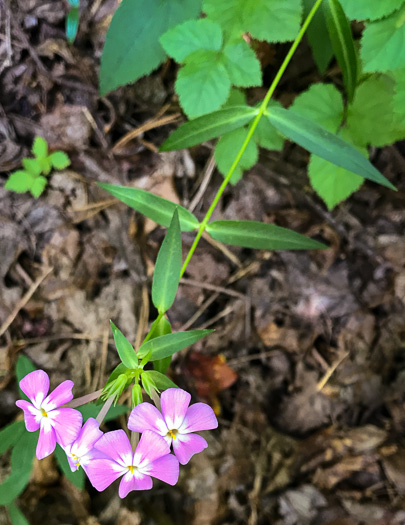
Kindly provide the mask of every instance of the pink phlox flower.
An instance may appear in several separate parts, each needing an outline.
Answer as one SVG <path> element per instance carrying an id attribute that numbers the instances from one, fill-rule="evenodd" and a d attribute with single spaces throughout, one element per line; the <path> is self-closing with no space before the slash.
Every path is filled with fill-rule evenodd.
<path id="1" fill-rule="evenodd" d="M 155 433 L 147 431 L 143 434 L 134 453 L 126 433 L 122 429 L 105 433 L 95 444 L 95 448 L 107 457 L 93 460 L 87 465 L 86 472 L 92 485 L 99 491 L 103 491 L 118 478 L 122 477 L 119 487 L 119 497 L 124 498 L 131 490 L 146 490 L 151 489 L 153 484 L 151 476 L 161 480 L 171 485 L 175 485 L 178 479 L 179 471 L 179 464 L 177 460 L 170 452 L 170 447 L 164 439 Z"/>
<path id="2" fill-rule="evenodd" d="M 205 439 L 193 432 L 217 428 L 218 422 L 213 410 L 207 404 L 199 403 L 189 406 L 191 395 L 182 389 L 172 388 L 161 393 L 161 413 L 156 407 L 149 403 L 142 403 L 136 406 L 131 412 L 128 423 L 128 429 L 138 432 L 152 431 L 163 437 L 169 445 L 173 445 L 173 451 L 181 464 L 187 464 L 191 457 L 205 449 L 208 445 Z"/>
<path id="3" fill-rule="evenodd" d="M 19 400 L 15 404 L 24 411 L 25 424 L 28 431 L 32 432 L 40 429 L 39 438 L 36 451 L 37 458 L 42 459 L 48 456 L 54 451 L 57 441 L 63 448 L 71 443 L 75 438 L 80 430 L 82 423 L 82 414 L 76 410 L 69 408 L 59 408 L 63 405 L 73 399 L 72 389 L 75 384 L 69 380 L 63 382 L 48 395 L 49 387 L 49 376 L 42 370 L 36 370 L 25 376 L 19 383 L 21 389 L 31 401 Z"/>
<path id="4" fill-rule="evenodd" d="M 104 457 L 105 456 L 94 448 L 95 443 L 103 436 L 103 432 L 99 428 L 99 423 L 93 418 L 89 418 L 80 430 L 75 440 L 64 449 L 72 472 L 76 471 L 81 465 L 86 473 L 89 462 L 96 458 Z"/>

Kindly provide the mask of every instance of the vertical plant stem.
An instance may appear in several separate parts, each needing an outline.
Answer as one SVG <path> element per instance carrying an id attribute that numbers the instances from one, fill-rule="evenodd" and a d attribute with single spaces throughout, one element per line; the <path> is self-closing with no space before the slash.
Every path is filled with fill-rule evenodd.
<path id="1" fill-rule="evenodd" d="M 259 111 L 252 123 L 245 139 L 215 197 L 205 216 L 200 225 L 199 229 L 182 267 L 181 275 L 182 277 L 187 267 L 213 212 L 219 201 L 247 146 L 250 141 L 259 122 L 266 110 L 269 102 L 275 90 L 293 55 L 304 35 L 311 21 L 320 5 L 323 0 L 316 0 L 312 8 L 302 26 L 302 27 L 285 58 L 260 106 Z"/>

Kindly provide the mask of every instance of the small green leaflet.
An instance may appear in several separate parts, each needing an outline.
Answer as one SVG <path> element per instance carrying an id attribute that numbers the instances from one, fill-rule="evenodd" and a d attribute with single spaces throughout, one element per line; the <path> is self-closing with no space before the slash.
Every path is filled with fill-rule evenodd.
<path id="1" fill-rule="evenodd" d="M 216 138 L 226 133 L 243 126 L 253 120 L 255 116 L 258 112 L 257 108 L 242 105 L 226 108 L 198 118 L 182 125 L 164 142 L 159 151 L 169 151 L 187 148 L 211 139 Z"/>
<path id="2" fill-rule="evenodd" d="M 27 172 L 36 177 L 40 175 L 42 171 L 42 167 L 40 162 L 36 159 L 23 158 L 22 161 L 23 166 L 26 172 Z"/>
<path id="3" fill-rule="evenodd" d="M 247 130 L 243 127 L 225 134 L 220 138 L 215 147 L 215 158 L 219 171 L 225 176 L 228 172 L 234 161 L 236 152 L 240 149 L 247 135 Z M 244 170 L 251 168 L 258 161 L 258 148 L 254 140 L 251 140 L 248 144 L 230 180 L 231 184 L 235 184 L 241 179 Z"/>
<path id="4" fill-rule="evenodd" d="M 404 0 L 340 0 L 343 8 L 350 19 L 363 20 L 374 20 L 382 18 L 390 14 L 394 11 L 400 8 Z"/>
<path id="5" fill-rule="evenodd" d="M 175 85 L 176 92 L 178 93 L 181 106 L 189 118 L 193 119 L 219 109 L 228 97 L 231 86 L 231 82 L 229 76 L 225 67 L 223 58 L 220 52 L 205 50 L 198 50 L 188 56 L 183 67 L 179 71 Z"/>
<path id="6" fill-rule="evenodd" d="M 64 152 L 60 151 L 57 151 L 50 154 L 49 159 L 51 163 L 54 168 L 59 170 L 67 168 L 70 164 L 70 161 L 68 156 Z"/>
<path id="7" fill-rule="evenodd" d="M 333 163 L 374 182 L 378 183 L 391 189 L 396 189 L 361 153 L 347 142 L 336 136 L 317 124 L 291 111 L 280 108 L 273 108 L 270 113 L 269 117 L 270 121 L 279 131 L 298 144 L 313 153 Z"/>
<path id="8" fill-rule="evenodd" d="M 44 176 L 40 176 L 36 178 L 35 179 L 30 189 L 30 191 L 33 196 L 33 197 L 38 198 L 43 192 L 47 184 L 47 180 Z"/>
<path id="9" fill-rule="evenodd" d="M 55 456 L 60 467 L 63 473 L 68 480 L 76 486 L 79 490 L 83 490 L 85 483 L 85 474 L 83 468 L 79 467 L 76 471 L 72 472 L 69 463 L 67 459 L 66 454 L 59 444 L 58 444 L 55 450 Z"/>
<path id="10" fill-rule="evenodd" d="M 141 376 L 144 385 L 145 377 L 146 375 L 148 379 L 154 386 L 159 392 L 165 390 L 169 388 L 177 388 L 177 385 L 166 376 L 161 373 L 157 371 L 148 370 L 143 372 Z"/>
<path id="11" fill-rule="evenodd" d="M 207 19 L 201 19 L 199 20 L 189 20 L 167 31 L 160 39 L 161 44 L 168 55 L 180 63 L 188 56 L 195 51 L 200 50 L 220 51 L 223 42 L 221 26 Z"/>
<path id="12" fill-rule="evenodd" d="M 361 51 L 361 57 L 365 72 L 384 72 L 405 67 L 405 3 L 402 8 L 392 14 L 388 17 L 377 21 L 368 23 L 363 33 Z"/>
<path id="13" fill-rule="evenodd" d="M 306 237 L 288 229 L 271 224 L 263 223 L 255 221 L 231 221 L 213 221 L 207 225 L 207 231 L 212 238 L 223 243 L 254 249 L 279 250 L 323 249 L 328 247 L 321 243 Z"/>
<path id="14" fill-rule="evenodd" d="M 16 421 L 3 428 L 0 432 L 0 454 L 2 454 L 9 448 L 15 445 L 25 431 L 25 426 L 23 421 Z"/>
<path id="15" fill-rule="evenodd" d="M 197 18 L 201 9 L 201 0 L 147 0 L 124 0 L 120 5 L 114 15 L 106 37 L 106 41 L 101 59 L 100 82 L 100 93 L 103 95 L 119 86 L 132 82 L 149 73 L 162 63 L 165 58 L 165 53 L 159 41 L 159 37 L 169 29 L 186 20 Z"/>
<path id="16" fill-rule="evenodd" d="M 120 330 L 116 327 L 112 321 L 110 321 L 111 326 L 116 347 L 117 351 L 122 362 L 126 367 L 130 369 L 134 369 L 138 367 L 138 359 L 135 351 L 133 347 L 129 341 L 125 337 Z"/>
<path id="17" fill-rule="evenodd" d="M 175 209 L 178 210 L 181 229 L 184 233 L 199 228 L 199 223 L 196 217 L 186 209 L 168 200 L 141 189 L 104 183 L 98 183 L 99 186 L 130 207 L 138 211 L 162 226 L 169 227 Z"/>
<path id="18" fill-rule="evenodd" d="M 38 159 L 42 159 L 47 157 L 48 155 L 48 145 L 47 141 L 43 138 L 39 136 L 36 136 L 34 140 L 32 148 L 32 152 L 35 156 Z"/>
<path id="19" fill-rule="evenodd" d="M 322 9 L 318 9 L 313 18 L 306 32 L 306 36 L 311 47 L 316 64 L 320 73 L 324 75 L 333 55 L 333 51 L 331 42 L 327 31 L 325 31 L 325 21 Z M 314 2 L 313 0 L 303 0 L 304 10 L 303 16 L 305 20 L 313 6 Z"/>
<path id="20" fill-rule="evenodd" d="M 308 173 L 312 186 L 326 204 L 330 211 L 338 204 L 360 188 L 364 181 L 364 179 L 350 171 L 329 162 L 315 155 L 312 155 L 308 166 Z M 368 153 L 365 149 L 364 154 Z"/>
<path id="21" fill-rule="evenodd" d="M 165 335 L 152 339 L 141 345 L 141 346 L 138 352 L 138 357 L 142 358 L 151 352 L 149 360 L 153 361 L 170 356 L 179 351 L 196 342 L 202 338 L 213 332 L 213 330 L 195 330 L 193 331 L 181 332 Z"/>
<path id="22" fill-rule="evenodd" d="M 355 89 L 357 82 L 357 58 L 352 35 L 350 24 L 338 0 L 324 0 L 322 6 L 325 16 L 326 23 L 334 53 L 341 68 L 346 89 L 349 101 L 353 99 Z"/>
<path id="23" fill-rule="evenodd" d="M 152 301 L 159 313 L 164 313 L 170 308 L 175 299 L 179 282 L 182 263 L 182 250 L 180 224 L 177 209 L 175 209 L 172 220 L 158 255 L 156 263 L 152 286 Z"/>
<path id="24" fill-rule="evenodd" d="M 261 85 L 262 79 L 260 63 L 254 52 L 243 39 L 239 42 L 226 45 L 223 51 L 224 56 L 226 59 L 225 64 L 231 83 L 236 86 L 241 87 L 249 87 Z"/>
<path id="25" fill-rule="evenodd" d="M 203 10 L 208 16 L 208 18 L 218 22 L 227 34 L 233 36 L 239 36 L 245 33 L 250 33 L 253 38 L 270 42 L 282 42 L 294 39 L 300 28 L 302 9 L 301 0 L 203 0 Z"/>
<path id="26" fill-rule="evenodd" d="M 11 173 L 8 179 L 5 184 L 5 189 L 19 193 L 24 193 L 28 191 L 32 188 L 35 178 L 32 174 L 26 171 L 22 170 L 18 170 L 12 173 Z"/>

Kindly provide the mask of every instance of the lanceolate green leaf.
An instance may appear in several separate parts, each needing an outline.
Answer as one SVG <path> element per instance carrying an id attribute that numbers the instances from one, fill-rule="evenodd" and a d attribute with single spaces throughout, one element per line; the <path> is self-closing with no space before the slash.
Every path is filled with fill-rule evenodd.
<path id="1" fill-rule="evenodd" d="M 160 359 L 170 356 L 179 351 L 196 342 L 213 331 L 214 330 L 196 330 L 192 331 L 174 333 L 151 339 L 142 345 L 141 346 L 137 354 L 141 358 L 151 352 L 150 361 L 154 361 Z"/>
<path id="2" fill-rule="evenodd" d="M 181 234 L 177 208 L 173 215 L 172 220 L 165 238 L 159 251 L 156 263 L 152 286 L 152 301 L 159 313 L 164 313 L 170 308 L 174 301 L 176 294 L 180 278 L 182 259 Z"/>
<path id="3" fill-rule="evenodd" d="M 231 221 L 213 221 L 207 225 L 207 231 L 213 239 L 225 243 L 252 249 L 283 250 L 320 249 L 328 247 L 321 243 L 306 237 L 288 229 L 271 224 L 263 223 L 255 221 Z"/>
<path id="4" fill-rule="evenodd" d="M 133 82 L 156 68 L 165 58 L 165 53 L 158 38 L 170 28 L 186 20 L 198 17 L 201 7 L 201 0 L 123 0 L 120 6 L 115 13 L 108 31 L 101 61 L 100 82 L 100 93 L 104 94 L 122 85 Z"/>
<path id="5" fill-rule="evenodd" d="M 150 339 L 165 335 L 172 333 L 170 322 L 163 316 L 160 320 L 156 319 L 152 325 L 150 330 L 152 334 Z M 160 373 L 165 374 L 169 366 L 170 366 L 172 357 L 168 355 L 168 357 L 153 362 L 154 369 Z"/>
<path id="6" fill-rule="evenodd" d="M 168 200 L 141 189 L 115 185 L 104 183 L 97 184 L 115 197 L 134 209 L 161 225 L 167 227 L 169 227 L 173 214 L 176 208 L 178 209 L 181 230 L 185 232 L 191 231 L 199 227 L 199 223 L 196 217 L 186 209 Z"/>
<path id="7" fill-rule="evenodd" d="M 4 428 L 0 432 L 0 454 L 3 454 L 7 449 L 16 444 L 24 432 L 25 430 L 25 426 L 23 421 L 15 421 Z"/>
<path id="8" fill-rule="evenodd" d="M 36 368 L 32 361 L 28 357 L 24 355 L 20 355 L 17 361 L 15 371 L 18 384 L 21 380 L 21 379 L 31 372 L 36 370 Z M 20 388 L 19 389 L 20 397 L 25 400 L 28 400 L 28 397 L 24 394 Z"/>
<path id="9" fill-rule="evenodd" d="M 69 481 L 75 485 L 79 490 L 83 490 L 85 483 L 85 476 L 83 468 L 79 468 L 74 472 L 72 472 L 66 456 L 66 454 L 60 446 L 61 445 L 57 445 L 55 452 L 55 456 L 60 467 L 63 473 Z"/>
<path id="10" fill-rule="evenodd" d="M 269 118 L 271 122 L 279 131 L 298 144 L 319 156 L 337 165 L 347 169 L 365 178 L 394 190 L 395 188 L 360 152 L 348 143 L 317 124 L 291 111 L 280 108 L 273 108 L 269 114 Z"/>
<path id="11" fill-rule="evenodd" d="M 226 108 L 204 116 L 195 119 L 184 124 L 174 132 L 161 146 L 160 151 L 169 151 L 187 148 L 208 140 L 218 137 L 228 132 L 241 127 L 250 122 L 258 112 L 257 108 L 242 105 Z"/>
<path id="12" fill-rule="evenodd" d="M 338 0 L 324 0 L 322 5 L 324 10 L 327 27 L 335 55 L 341 68 L 349 101 L 353 99 L 357 81 L 357 59 L 350 24 Z"/>
<path id="13" fill-rule="evenodd" d="M 130 342 L 127 340 L 120 330 L 116 327 L 112 321 L 110 322 L 117 351 L 122 362 L 126 367 L 130 369 L 137 368 L 138 364 L 138 359 L 134 349 Z"/>
<path id="14" fill-rule="evenodd" d="M 164 390 L 168 388 L 177 388 L 177 385 L 166 376 L 161 373 L 157 371 L 148 370 L 142 373 L 142 381 L 144 381 L 146 375 L 150 379 L 159 391 Z"/>
<path id="15" fill-rule="evenodd" d="M 7 508 L 10 518 L 12 525 L 29 525 L 29 523 L 22 512 L 20 510 L 15 504 L 14 501 L 7 506 Z"/>
<path id="16" fill-rule="evenodd" d="M 0 485 L 0 505 L 8 505 L 20 495 L 23 491 L 27 485 L 30 477 L 30 473 L 22 469 L 18 469 L 11 473 Z"/>
<path id="17" fill-rule="evenodd" d="M 312 49 L 313 55 L 317 66 L 321 74 L 324 74 L 333 56 L 333 51 L 331 42 L 327 31 L 325 31 L 325 22 L 324 15 L 321 9 L 319 9 L 313 18 L 306 32 L 306 36 Z M 304 18 L 306 18 L 312 8 L 314 3 L 313 0 L 303 0 L 304 12 Z"/>

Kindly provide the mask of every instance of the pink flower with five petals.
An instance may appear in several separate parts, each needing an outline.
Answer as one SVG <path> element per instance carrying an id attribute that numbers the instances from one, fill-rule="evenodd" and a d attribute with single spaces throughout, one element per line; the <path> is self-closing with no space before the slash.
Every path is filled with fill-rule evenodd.
<path id="1" fill-rule="evenodd" d="M 218 424 L 214 411 L 207 404 L 199 403 L 189 406 L 191 398 L 190 394 L 180 388 L 169 388 L 161 394 L 161 414 L 156 407 L 149 403 L 142 403 L 136 406 L 131 412 L 128 423 L 128 429 L 138 432 L 152 431 L 165 438 L 168 444 L 172 444 L 176 456 L 181 464 L 187 464 L 191 457 L 205 449 L 208 445 L 205 439 L 193 432 L 217 428 Z"/>
<path id="2" fill-rule="evenodd" d="M 40 429 L 39 438 L 36 451 L 37 458 L 42 459 L 50 455 L 54 450 L 58 442 L 63 448 L 70 444 L 76 437 L 82 425 L 82 414 L 72 408 L 59 408 L 73 399 L 72 389 L 75 384 L 69 380 L 63 382 L 48 395 L 49 387 L 49 376 L 42 370 L 36 370 L 25 376 L 19 383 L 21 389 L 31 401 L 19 400 L 15 404 L 24 411 L 25 424 L 28 431 L 33 432 Z"/>

